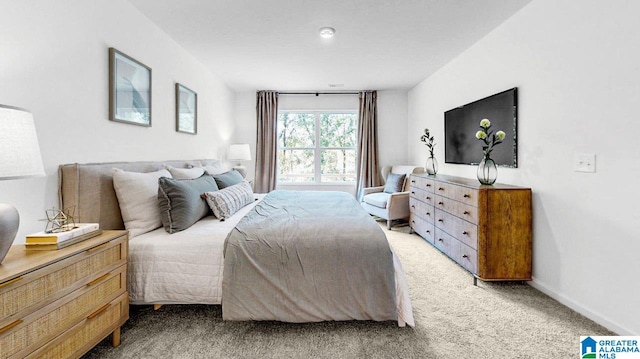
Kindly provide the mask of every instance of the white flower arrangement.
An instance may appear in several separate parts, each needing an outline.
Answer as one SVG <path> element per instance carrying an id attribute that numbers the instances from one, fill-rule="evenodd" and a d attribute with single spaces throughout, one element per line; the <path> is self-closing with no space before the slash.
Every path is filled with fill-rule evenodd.
<path id="1" fill-rule="evenodd" d="M 476 132 L 475 138 L 484 142 L 483 151 L 484 158 L 489 158 L 490 154 L 494 147 L 502 142 L 506 136 L 506 132 L 499 130 L 495 134 L 490 130 L 491 124 L 490 120 L 485 118 L 480 121 L 480 130 Z"/>

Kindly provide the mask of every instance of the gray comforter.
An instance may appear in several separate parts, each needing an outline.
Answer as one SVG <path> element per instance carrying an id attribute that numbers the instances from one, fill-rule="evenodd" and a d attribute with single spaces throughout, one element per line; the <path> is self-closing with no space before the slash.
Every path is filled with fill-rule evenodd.
<path id="1" fill-rule="evenodd" d="M 312 322 L 334 320 L 398 320 L 392 253 L 384 233 L 376 222 L 366 213 L 352 196 L 339 192 L 305 192 L 276 190 L 270 193 L 250 213 L 245 216 L 227 238 L 225 244 L 222 309 L 224 320 L 274 320 L 288 322 Z"/>

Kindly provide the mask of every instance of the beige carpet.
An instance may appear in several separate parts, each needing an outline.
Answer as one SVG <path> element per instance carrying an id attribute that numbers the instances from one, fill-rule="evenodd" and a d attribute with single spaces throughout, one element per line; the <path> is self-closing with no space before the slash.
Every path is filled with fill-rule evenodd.
<path id="1" fill-rule="evenodd" d="M 472 285 L 472 276 L 418 236 L 408 234 L 408 227 L 399 226 L 385 232 L 401 260 L 407 277 L 416 323 L 416 328 L 398 328 L 395 323 L 357 322 L 333 322 L 306 324 L 292 324 L 268 322 L 222 322 L 220 306 L 190 305 L 165 306 L 154 312 L 150 306 L 132 306 L 131 318 L 122 329 L 122 345 L 112 349 L 107 339 L 87 354 L 85 358 L 575 358 L 579 357 L 579 335 L 614 335 L 609 331 L 567 308 L 527 285 L 520 283 L 487 283 L 479 281 L 477 288 Z"/>

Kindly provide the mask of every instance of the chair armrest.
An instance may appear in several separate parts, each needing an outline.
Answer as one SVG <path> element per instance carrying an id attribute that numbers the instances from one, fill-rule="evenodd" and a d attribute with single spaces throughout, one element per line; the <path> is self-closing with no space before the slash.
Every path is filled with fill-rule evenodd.
<path id="1" fill-rule="evenodd" d="M 410 194 L 409 190 L 404 192 L 400 192 L 392 193 L 389 199 L 387 208 L 391 217 L 400 218 L 408 216 L 409 212 L 409 204 Z"/>
<path id="2" fill-rule="evenodd" d="M 362 197 L 363 197 L 369 194 L 374 193 L 382 192 L 384 188 L 384 186 L 380 186 L 376 187 L 367 187 L 362 189 Z"/>

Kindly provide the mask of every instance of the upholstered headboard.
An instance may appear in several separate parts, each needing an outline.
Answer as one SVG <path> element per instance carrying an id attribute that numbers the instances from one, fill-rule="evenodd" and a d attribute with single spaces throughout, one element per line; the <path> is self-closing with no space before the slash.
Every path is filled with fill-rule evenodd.
<path id="1" fill-rule="evenodd" d="M 75 213 L 74 218 L 77 223 L 99 223 L 101 229 L 124 229 L 124 226 L 116 194 L 113 186 L 112 169 L 116 168 L 132 172 L 151 172 L 163 169 L 165 165 L 181 168 L 186 168 L 188 164 L 193 164 L 199 162 L 204 166 L 220 164 L 220 160 L 206 159 L 204 160 L 179 160 L 148 162 L 116 162 L 108 163 L 68 164 L 60 165 L 58 173 L 58 192 L 60 209 L 64 209 L 75 206 Z"/>

